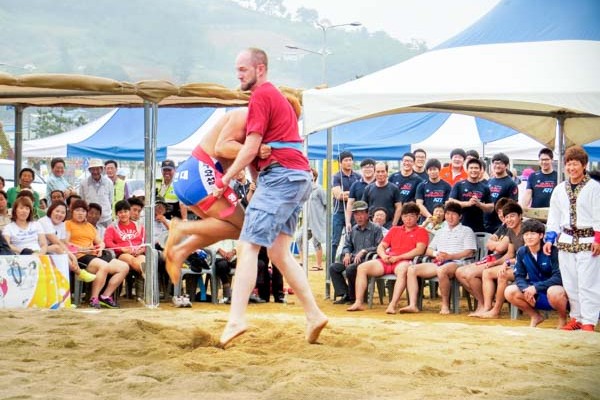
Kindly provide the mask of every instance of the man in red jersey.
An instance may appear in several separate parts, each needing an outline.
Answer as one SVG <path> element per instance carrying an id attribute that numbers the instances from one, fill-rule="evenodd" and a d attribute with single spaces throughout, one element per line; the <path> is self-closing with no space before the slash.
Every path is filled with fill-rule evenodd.
<path id="1" fill-rule="evenodd" d="M 234 162 L 217 184 L 214 194 L 219 197 L 238 172 L 251 163 L 259 173 L 257 187 L 246 211 L 246 216 L 238 244 L 238 259 L 235 284 L 233 288 L 231 309 L 228 322 L 221 336 L 220 345 L 224 347 L 248 329 L 245 314 L 248 298 L 256 282 L 258 253 L 261 246 L 267 247 L 270 259 L 279 269 L 303 305 L 307 320 L 306 339 L 309 343 L 316 343 L 320 333 L 327 323 L 327 318 L 318 307 L 309 286 L 306 276 L 291 254 L 290 248 L 302 204 L 308 199 L 311 191 L 311 173 L 307 159 L 301 151 L 302 140 L 299 135 L 296 112 L 278 89 L 267 81 L 268 59 L 264 50 L 250 48 L 241 52 L 236 59 L 237 76 L 241 83 L 241 90 L 251 90 L 246 127 L 246 139 Z M 269 157 L 257 158 L 261 144 L 268 144 L 272 150 Z"/>

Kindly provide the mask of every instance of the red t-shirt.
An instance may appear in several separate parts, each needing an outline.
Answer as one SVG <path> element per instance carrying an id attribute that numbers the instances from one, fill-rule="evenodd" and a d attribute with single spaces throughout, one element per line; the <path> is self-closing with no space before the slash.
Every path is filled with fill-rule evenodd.
<path id="1" fill-rule="evenodd" d="M 423 227 L 418 226 L 407 232 L 404 226 L 395 226 L 391 228 L 383 239 L 383 241 L 389 245 L 388 250 L 389 255 L 400 255 L 415 249 L 418 242 L 419 243 L 423 243 L 427 246 L 429 242 L 429 234 Z"/>
<path id="2" fill-rule="evenodd" d="M 138 247 L 143 246 L 145 234 L 143 226 L 138 226 L 135 222 L 131 221 L 126 225 L 121 224 L 123 223 L 118 222 L 110 224 L 105 231 L 104 240 L 106 247 L 114 249 L 117 256 L 122 253 L 121 248 L 126 247 Z"/>
<path id="3" fill-rule="evenodd" d="M 252 92 L 249 103 L 246 127 L 246 134 L 257 133 L 263 137 L 262 142 L 266 144 L 270 142 L 294 142 L 303 143 L 299 133 L 296 113 L 291 105 L 278 89 L 273 86 L 269 81 L 258 87 Z M 278 162 L 286 168 L 310 171 L 308 160 L 301 151 L 290 148 L 281 149 L 273 149 L 270 157 L 266 159 L 255 159 L 256 166 L 259 170 L 274 162 Z"/>

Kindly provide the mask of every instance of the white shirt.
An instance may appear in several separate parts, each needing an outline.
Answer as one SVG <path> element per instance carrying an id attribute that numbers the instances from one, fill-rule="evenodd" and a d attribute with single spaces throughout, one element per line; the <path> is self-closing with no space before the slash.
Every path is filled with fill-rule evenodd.
<path id="1" fill-rule="evenodd" d="M 451 229 L 447 224 L 438 230 L 428 247 L 429 247 L 435 250 L 445 252 L 449 254 L 455 254 L 468 249 L 477 250 L 477 245 L 475 235 L 472 229 L 459 223 L 458 225 Z"/>
<path id="2" fill-rule="evenodd" d="M 47 234 L 53 234 L 57 236 L 59 240 L 66 240 L 66 230 L 64 222 L 62 222 L 58 225 L 54 225 L 52 221 L 48 216 L 44 216 L 37 221 L 41 226 L 44 233 Z"/>
<path id="3" fill-rule="evenodd" d="M 37 221 L 31 221 L 25 229 L 20 228 L 15 222 L 12 222 L 5 227 L 2 231 L 3 235 L 10 238 L 10 244 L 20 249 L 28 248 L 34 251 L 40 251 L 39 236 L 40 234 L 44 234 L 42 227 Z"/>

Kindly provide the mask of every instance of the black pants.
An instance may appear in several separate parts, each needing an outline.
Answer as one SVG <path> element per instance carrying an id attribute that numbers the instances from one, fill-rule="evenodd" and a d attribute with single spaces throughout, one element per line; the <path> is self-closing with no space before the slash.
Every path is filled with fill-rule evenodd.
<path id="1" fill-rule="evenodd" d="M 355 287 L 358 264 L 351 264 L 346 267 L 341 263 L 334 263 L 330 265 L 329 270 L 332 283 L 334 287 L 334 298 L 347 295 L 350 300 L 355 300 Z M 344 277 L 342 272 L 346 271 L 346 280 Z"/>

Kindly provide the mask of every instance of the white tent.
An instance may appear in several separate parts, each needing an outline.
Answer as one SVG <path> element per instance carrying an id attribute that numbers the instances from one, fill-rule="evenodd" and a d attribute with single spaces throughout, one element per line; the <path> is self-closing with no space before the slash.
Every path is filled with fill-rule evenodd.
<path id="1" fill-rule="evenodd" d="M 584 144 L 600 138 L 600 59 L 600 3 L 593 0 L 563 1 L 551 0 L 510 1 L 505 0 L 470 28 L 436 49 L 391 67 L 330 89 L 306 91 L 303 96 L 304 108 L 304 134 L 360 119 L 393 113 L 423 111 L 450 111 L 479 116 L 508 126 L 536 138 L 540 142 L 553 147 L 556 131 L 556 121 L 564 118 L 564 131 L 567 144 Z"/>

